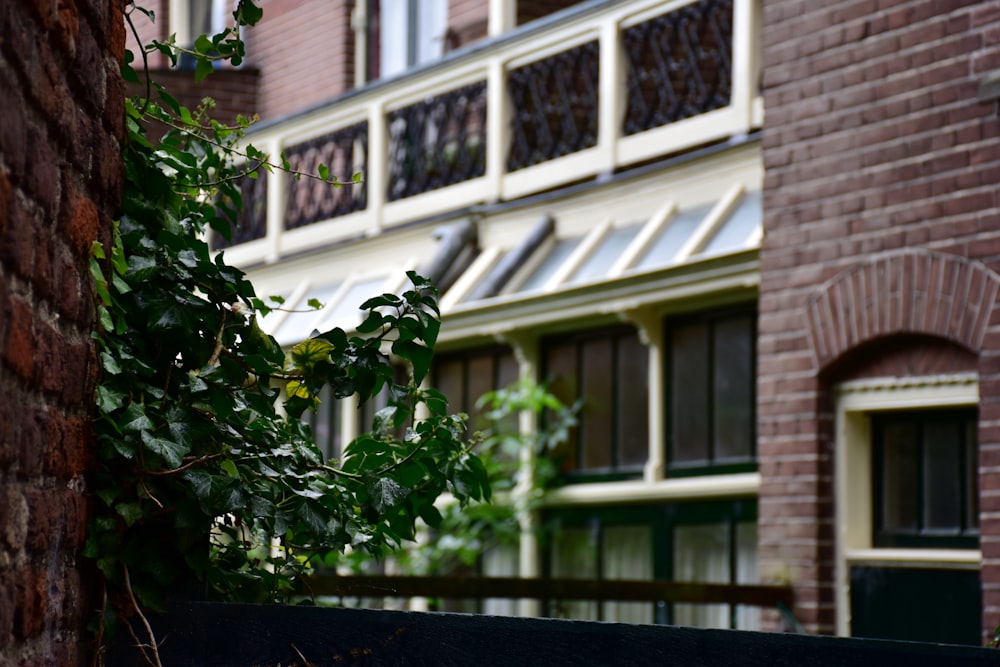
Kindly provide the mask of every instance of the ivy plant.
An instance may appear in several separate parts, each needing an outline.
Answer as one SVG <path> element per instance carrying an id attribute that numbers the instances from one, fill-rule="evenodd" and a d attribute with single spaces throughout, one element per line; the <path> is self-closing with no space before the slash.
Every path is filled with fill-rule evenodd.
<path id="1" fill-rule="evenodd" d="M 394 569 L 402 575 L 442 575 L 456 573 L 475 566 L 485 552 L 494 548 L 516 546 L 525 525 L 538 523 L 530 516 L 543 506 L 545 493 L 559 478 L 558 448 L 568 439 L 569 431 L 576 423 L 580 405 L 566 406 L 544 386 L 526 377 L 504 388 L 485 393 L 476 403 L 481 412 L 480 430 L 473 433 L 470 439 L 485 468 L 489 485 L 494 495 L 490 502 L 439 502 L 441 519 L 432 529 L 433 537 L 392 554 Z M 370 553 L 362 551 L 345 554 L 339 563 L 356 572 L 372 571 L 375 560 Z M 533 413 L 539 427 L 526 433 L 519 428 L 519 416 L 525 412 Z M 543 532 L 547 529 L 543 524 L 536 529 Z"/>
<path id="2" fill-rule="evenodd" d="M 349 549 L 379 555 L 412 538 L 418 518 L 433 526 L 441 520 L 433 501 L 447 491 L 462 503 L 490 498 L 486 469 L 466 441 L 463 417 L 450 415 L 443 395 L 424 386 L 440 324 L 434 286 L 411 272 L 411 288 L 401 294 L 384 294 L 361 304 L 365 318 L 353 335 L 339 329 L 318 333 L 287 352 L 258 323 L 275 305 L 259 298 L 244 273 L 211 251 L 205 240 L 208 234 L 230 235 L 242 205 L 240 181 L 286 165 L 240 143 L 247 121 L 228 127 L 177 103 L 164 89 L 151 87 L 147 96 L 126 101 L 127 137 L 123 154 L 125 181 L 123 203 L 110 246 L 94 245 L 91 268 L 96 288 L 99 327 L 94 335 L 100 366 L 93 427 L 98 456 L 88 487 L 95 500 L 84 552 L 104 577 L 104 610 L 96 626 L 99 641 L 116 626 L 133 635 L 147 664 L 160 663 L 146 611 L 163 608 L 176 596 L 237 601 L 280 602 L 300 591 L 300 575 Z M 350 443 L 339 460 L 325 460 L 299 416 L 317 405 L 320 390 L 328 386 L 335 398 L 357 395 L 364 401 L 387 389 L 388 405 L 377 413 L 371 432 Z M 192 53 L 200 64 L 225 55 L 243 57 L 238 32 L 228 31 L 223 37 L 199 39 Z M 237 24 L 253 23 L 260 12 L 249 0 L 242 0 L 233 15 Z M 151 142 L 146 127 L 157 122 L 169 128 L 159 141 Z M 397 382 L 392 361 L 407 366 L 407 379 Z M 178 52 L 169 44 L 152 44 L 145 49 Z M 127 59 L 125 79 L 139 80 Z M 312 176 L 333 182 L 328 172 Z"/>

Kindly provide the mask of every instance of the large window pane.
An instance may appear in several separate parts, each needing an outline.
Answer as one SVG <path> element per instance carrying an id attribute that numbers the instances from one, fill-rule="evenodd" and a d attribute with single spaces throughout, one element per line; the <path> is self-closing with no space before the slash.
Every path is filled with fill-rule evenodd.
<path id="1" fill-rule="evenodd" d="M 547 348 L 545 355 L 545 377 L 549 383 L 549 391 L 565 405 L 573 405 L 578 395 L 577 366 L 577 346 L 572 344 L 558 344 Z M 555 453 L 563 472 L 569 472 L 577 469 L 578 426 L 570 430 L 567 442 L 563 443 Z"/>
<path id="2" fill-rule="evenodd" d="M 736 312 L 672 318 L 666 322 L 667 360 L 669 372 L 669 416 L 668 462 L 674 469 L 689 469 L 710 466 L 745 466 L 753 463 L 755 454 L 755 315 Z"/>
<path id="3" fill-rule="evenodd" d="M 754 400 L 753 345 L 753 319 L 747 316 L 718 321 L 714 329 L 713 390 L 713 429 L 715 461 L 746 460 L 752 456 L 754 432 Z"/>
<path id="4" fill-rule="evenodd" d="M 755 584 L 759 582 L 757 551 L 758 543 L 758 529 L 756 521 L 746 521 L 736 524 L 736 584 Z M 735 628 L 744 630 L 760 630 L 760 607 L 752 606 L 737 606 L 736 611 L 736 619 Z"/>
<path id="5" fill-rule="evenodd" d="M 611 339 L 596 339 L 584 342 L 581 348 L 581 383 L 583 392 L 584 406 L 579 433 L 584 468 L 593 470 L 608 469 L 612 468 L 613 426 L 612 412 L 614 408 L 613 384 L 607 380 L 613 376 L 614 350 Z"/>
<path id="6" fill-rule="evenodd" d="M 596 578 L 598 574 L 598 557 L 596 529 L 584 528 L 580 529 L 571 528 L 559 530 L 553 537 L 553 546 L 551 566 L 551 577 L 556 578 Z M 586 620 L 598 620 L 598 611 L 596 601 L 568 601 L 564 600 L 553 603 L 551 613 L 554 617 L 572 618 Z"/>
<path id="7" fill-rule="evenodd" d="M 547 576 L 595 578 L 609 582 L 621 580 L 654 580 L 726 584 L 758 584 L 756 506 L 754 500 L 735 500 L 553 510 L 546 513 L 549 538 L 547 550 Z M 759 627 L 759 608 L 726 604 L 627 602 L 607 601 L 599 604 L 600 620 L 624 622 L 667 622 L 700 626 L 751 629 Z M 549 601 L 549 612 L 564 615 L 572 613 L 593 614 L 593 606 Z"/>
<path id="8" fill-rule="evenodd" d="M 620 340 L 618 352 L 617 386 L 618 390 L 617 401 L 617 437 L 620 444 L 620 456 L 619 465 L 628 467 L 644 465 L 648 458 L 649 380 L 648 352 L 637 336 L 626 336 Z"/>
<path id="9" fill-rule="evenodd" d="M 633 328 L 616 327 L 611 329 L 571 334 L 545 340 L 542 345 L 543 377 L 549 382 L 552 393 L 567 405 L 579 404 L 578 426 L 571 430 L 570 440 L 564 447 L 566 459 L 563 472 L 621 473 L 639 474 L 648 456 L 648 352 Z"/>
<path id="10" fill-rule="evenodd" d="M 674 530 L 674 580 L 679 581 L 706 583 L 730 583 L 730 548 L 728 523 L 677 526 Z M 674 609 L 674 624 L 702 627 L 729 628 L 729 605 L 702 604 L 675 604 Z"/>
<path id="11" fill-rule="evenodd" d="M 602 543 L 603 578 L 611 580 L 649 580 L 653 578 L 653 548 L 651 527 L 647 525 L 608 526 L 604 529 Z M 605 602 L 602 606 L 602 620 L 629 623 L 653 623 L 653 607 L 652 603 L 634 602 Z"/>
<path id="12" fill-rule="evenodd" d="M 708 444 L 709 438 L 709 379 L 708 374 L 709 330 L 707 324 L 700 323 L 676 328 L 673 332 L 671 379 L 671 443 L 670 458 L 672 463 L 707 463 L 709 458 Z"/>
<path id="13" fill-rule="evenodd" d="M 882 472 L 883 480 L 882 507 L 884 528 L 893 531 L 916 533 L 919 527 L 917 500 L 920 495 L 917 484 L 919 465 L 919 443 L 916 425 L 912 423 L 887 424 L 883 434 L 884 440 Z"/>
<path id="14" fill-rule="evenodd" d="M 924 425 L 923 470 L 923 483 L 925 490 L 923 497 L 923 513 L 925 517 L 925 530 L 932 533 L 958 534 L 961 529 L 961 477 L 962 469 L 961 465 L 962 447 L 959 430 L 961 426 L 953 421 L 941 421 L 933 420 Z"/>
<path id="15" fill-rule="evenodd" d="M 978 531 L 976 417 L 975 410 L 915 410 L 873 414 L 873 441 L 875 517 L 874 544 L 883 547 L 915 547 L 972 548 L 976 545 Z"/>

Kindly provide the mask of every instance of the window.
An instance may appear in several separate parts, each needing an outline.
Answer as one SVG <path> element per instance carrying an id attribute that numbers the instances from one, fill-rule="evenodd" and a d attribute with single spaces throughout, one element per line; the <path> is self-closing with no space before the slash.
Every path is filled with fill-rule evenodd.
<path id="1" fill-rule="evenodd" d="M 342 439 L 342 401 L 334 398 L 329 386 L 325 386 L 320 393 L 320 402 L 315 412 L 307 409 L 301 417 L 309 424 L 316 445 L 323 454 L 326 460 L 339 458 L 343 450 Z"/>
<path id="2" fill-rule="evenodd" d="M 517 362 L 511 350 L 505 347 L 495 346 L 439 355 L 434 362 L 431 384 L 448 398 L 450 412 L 465 412 L 470 418 L 469 426 L 473 431 L 480 430 L 488 426 L 483 417 L 484 410 L 477 408 L 476 403 L 483 394 L 509 386 L 519 379 L 519 371 Z M 514 423 L 509 426 L 516 430 L 518 424 Z"/>
<path id="3" fill-rule="evenodd" d="M 447 25 L 447 0 L 370 0 L 369 11 L 370 44 L 369 49 L 369 80 L 394 76 L 403 72 L 409 68 L 441 57 L 444 51 L 444 42 Z"/>
<path id="4" fill-rule="evenodd" d="M 837 533 L 837 632 L 843 635 L 957 643 L 978 643 L 981 626 L 980 565 L 982 558 L 977 539 L 977 427 L 978 379 L 975 371 L 926 376 L 861 378 L 842 382 L 834 387 L 836 426 L 835 466 Z"/>
<path id="5" fill-rule="evenodd" d="M 640 474 L 648 456 L 648 352 L 631 326 L 548 338 L 542 345 L 543 377 L 550 382 L 550 391 L 566 405 L 582 404 L 577 427 L 573 428 L 561 454 L 562 472 L 593 474 Z"/>
<path id="6" fill-rule="evenodd" d="M 204 34 L 213 35 L 221 32 L 225 25 L 227 12 L 227 0 L 190 0 L 188 21 L 189 37 L 192 43 L 198 37 Z"/>
<path id="7" fill-rule="evenodd" d="M 899 547 L 930 546 L 976 548 L 978 539 L 977 441 L 976 435 L 977 419 L 975 410 L 930 410 L 876 413 L 872 417 L 874 525 L 873 543 L 877 547 Z"/>
<path id="8" fill-rule="evenodd" d="M 552 511 L 546 514 L 545 531 L 552 530 L 546 557 L 546 575 L 555 578 L 593 578 L 605 580 L 669 580 L 686 582 L 743 584 L 757 582 L 757 548 L 756 503 L 754 499 L 609 508 L 586 508 Z M 759 624 L 758 609 L 724 604 L 667 604 L 636 602 L 548 601 L 547 614 L 551 616 L 633 623 L 669 623 L 705 627 L 755 629 Z"/>
<path id="9" fill-rule="evenodd" d="M 668 461 L 672 470 L 715 468 L 745 468 L 754 461 L 755 425 L 755 357 L 754 353 L 755 319 L 753 314 L 745 312 L 668 320 L 666 327 L 668 372 Z"/>

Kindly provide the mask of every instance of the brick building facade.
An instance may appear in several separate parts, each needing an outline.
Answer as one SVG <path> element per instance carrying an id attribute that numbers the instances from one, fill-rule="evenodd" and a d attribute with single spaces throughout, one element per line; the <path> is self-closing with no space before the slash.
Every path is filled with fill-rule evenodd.
<path id="1" fill-rule="evenodd" d="M 979 89 L 1000 67 L 1000 14 L 991 2 L 916 0 L 629 2 L 344 2 L 316 14 L 304 0 L 276 7 L 277 21 L 246 32 L 253 65 L 261 69 L 258 106 L 265 123 L 253 140 L 296 156 L 299 165 L 320 160 L 368 175 L 365 194 L 332 196 L 271 178 L 253 232 L 228 252 L 260 285 L 292 299 L 339 300 L 377 279 L 373 265 L 407 261 L 407 253 L 435 254 L 435 244 L 421 245 L 439 225 L 473 225 L 464 265 L 451 267 L 445 296 L 442 353 L 452 369 L 487 368 L 549 380 L 557 367 L 586 386 L 587 362 L 560 368 L 556 353 L 566 344 L 582 359 L 600 346 L 637 351 L 645 371 L 646 417 L 618 409 L 612 420 L 646 419 L 649 427 L 631 433 L 646 446 L 640 467 L 626 464 L 627 441 L 598 456 L 578 442 L 582 475 L 552 496 L 554 516 L 595 526 L 594 550 L 631 520 L 645 526 L 629 537 L 644 545 L 646 529 L 669 533 L 665 550 L 614 566 L 640 576 L 788 583 L 796 589 L 796 617 L 809 632 L 905 636 L 871 618 L 891 618 L 923 639 L 925 618 L 954 617 L 969 642 L 1000 623 L 996 392 L 998 212 L 997 101 Z M 684 346 L 694 330 L 711 339 L 707 349 L 741 349 L 744 314 L 756 313 L 746 358 L 710 359 L 705 387 L 725 387 L 749 364 L 755 387 L 733 394 L 751 407 L 695 402 L 712 424 L 684 428 L 685 358 L 703 353 Z M 384 8 L 405 6 L 431 12 L 439 37 L 412 23 L 405 40 L 443 41 L 430 58 L 411 48 L 403 70 L 382 71 L 395 55 L 382 47 Z M 779 615 L 691 614 L 679 608 L 641 619 L 776 629 Z M 331 39 L 308 57 L 330 62 L 302 80 L 303 67 L 278 54 L 296 34 L 308 44 L 322 21 Z M 714 416 L 750 410 L 751 463 L 741 458 L 744 445 L 714 441 L 702 455 L 685 437 L 742 438 Z M 521 544 L 521 575 L 564 572 L 559 553 Z M 482 169 L 457 174 L 430 156 L 470 146 L 487 148 Z M 732 571 L 683 565 L 692 544 L 728 553 Z M 609 272 L 571 278 L 617 237 L 624 256 Z M 670 255 L 669 234 L 680 249 L 659 274 L 645 273 L 644 241 Z M 332 410 L 327 430 L 348 439 L 359 425 Z M 290 318 L 271 325 L 284 344 L 304 335 Z M 745 241 L 719 249 L 739 220 L 751 226 Z M 583 605 L 572 612 L 587 617 L 628 618 Z M 671 66 L 659 71 L 642 58 L 653 53 Z M 436 378 L 473 391 L 439 367 Z M 939 609 L 910 620 L 904 609 Z M 929 435 L 950 428 L 949 446 Z M 688 107 L 667 109 L 668 99 L 682 99 Z"/>
<path id="2" fill-rule="evenodd" d="M 918 624 L 954 615 L 961 640 L 974 642 L 1000 622 L 1000 410 L 996 300 L 1000 291 L 1000 216 L 997 100 L 983 83 L 1000 68 L 1000 13 L 994 3 L 929 0 L 528 2 L 426 0 L 434 26 L 405 25 L 405 49 L 378 36 L 399 27 L 391 16 L 372 29 L 382 3 L 283 1 L 266 5 L 264 22 L 246 32 L 249 69 L 224 79 L 227 101 L 249 100 L 264 121 L 252 140 L 307 170 L 322 162 L 367 175 L 365 185 L 329 192 L 269 173 L 248 200 L 247 235 L 227 251 L 266 293 L 283 294 L 291 305 L 316 297 L 328 305 L 320 314 L 272 317 L 265 326 L 288 345 L 317 325 L 350 324 L 351 307 L 370 291 L 398 289 L 405 267 L 439 271 L 444 323 L 435 380 L 448 385 L 458 408 L 473 411 L 472 394 L 518 376 L 553 380 L 566 399 L 615 407 L 584 414 L 562 488 L 550 494 L 545 514 L 562 528 L 546 547 L 527 530 L 515 553 L 483 559 L 485 573 L 787 583 L 796 589 L 795 615 L 807 631 L 897 636 L 871 615 Z M 62 662 L 80 621 L 81 593 L 72 555 L 82 526 L 81 472 L 86 468 L 86 404 L 93 381 L 86 254 L 118 196 L 119 87 L 113 66 L 121 21 L 107 4 L 51 15 L 29 3 L 3 5 L 0 207 L 5 211 L 0 276 L 1 411 L 1 523 L 0 655 Z M 775 629 L 777 614 L 753 615 L 736 605 L 711 607 L 575 604 L 565 608 L 528 602 L 489 611 Z M 363 412 L 337 403 L 314 423 L 330 454 L 362 427 Z M 156 26 L 133 17 L 142 40 L 192 29 L 180 19 L 205 0 L 161 0 Z M 655 51 L 690 78 L 670 78 L 643 57 Z M 680 25 L 700 48 L 675 49 Z M 688 105 L 669 109 L 668 86 Z"/>
<path id="3" fill-rule="evenodd" d="M 837 542 L 851 516 L 836 516 L 836 494 L 848 488 L 835 475 L 836 450 L 846 444 L 835 434 L 835 386 L 864 377 L 908 378 L 971 372 L 978 376 L 979 497 L 983 627 L 990 630 L 1000 622 L 998 432 L 997 354 L 1000 343 L 996 306 L 1000 233 L 1000 121 L 995 100 L 978 100 L 981 81 L 1000 67 L 1000 13 L 995 3 L 981 2 L 767 2 L 764 9 L 764 210 L 766 234 L 761 250 L 758 359 L 758 437 L 762 483 L 760 495 L 761 569 L 788 567 L 798 585 L 797 612 L 822 632 L 836 629 Z"/>
<path id="4" fill-rule="evenodd" d="M 121 8 L 117 2 L 83 0 L 75 3 L 5 2 L 0 9 L 0 665 L 81 665 L 88 650 L 83 627 L 97 597 L 80 569 L 77 552 L 83 542 L 86 511 L 83 477 L 90 463 L 89 421 L 96 367 L 90 333 L 95 314 L 88 263 L 92 241 L 108 237 L 121 194 L 120 140 L 123 136 L 123 88 L 119 73 L 125 39 Z"/>

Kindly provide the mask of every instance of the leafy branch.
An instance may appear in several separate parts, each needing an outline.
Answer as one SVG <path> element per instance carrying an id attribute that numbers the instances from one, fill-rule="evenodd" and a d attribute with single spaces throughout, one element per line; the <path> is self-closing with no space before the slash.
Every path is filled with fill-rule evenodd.
<path id="1" fill-rule="evenodd" d="M 299 578 L 314 566 L 348 550 L 380 557 L 414 536 L 416 522 L 434 518 L 434 501 L 446 492 L 466 504 L 490 497 L 486 468 L 467 446 L 465 421 L 449 413 L 440 393 L 420 387 L 427 376 L 440 326 L 435 289 L 425 278 L 409 273 L 412 287 L 401 294 L 384 294 L 360 305 L 366 316 L 355 334 L 332 328 L 286 351 L 257 325 L 257 316 L 270 310 L 243 273 L 212 253 L 204 240 L 208 229 L 229 236 L 243 202 L 238 181 L 264 169 L 281 169 L 336 185 L 321 166 L 318 175 L 299 174 L 283 159 L 279 166 L 244 141 L 243 129 L 205 120 L 206 110 L 186 110 L 158 86 L 159 96 L 127 100 L 125 110 L 128 139 L 123 152 L 125 184 L 121 213 L 108 246 L 95 244 L 90 268 L 95 287 L 98 328 L 94 335 L 100 367 L 93 427 L 99 456 L 88 486 L 95 499 L 84 552 L 101 574 L 108 603 L 94 625 L 99 642 L 112 635 L 117 620 L 125 624 L 147 664 L 159 664 L 158 645 L 147 616 L 178 596 L 246 601 L 284 601 L 297 591 Z M 300 415 L 318 406 L 321 391 L 366 402 L 384 390 L 390 398 L 369 433 L 352 441 L 338 460 L 325 460 Z M 243 42 L 233 31 L 195 41 L 196 72 L 207 73 L 216 54 L 242 59 Z M 252 25 L 260 16 L 252 0 L 241 0 L 234 17 L 238 25 Z M 154 143 L 145 130 L 149 120 L 166 120 L 167 132 Z M 176 47 L 159 43 L 152 48 L 177 55 Z M 397 379 L 397 364 L 404 364 L 406 378 Z M 126 63 L 126 79 L 139 79 Z"/>

